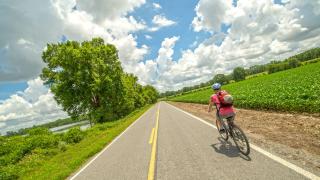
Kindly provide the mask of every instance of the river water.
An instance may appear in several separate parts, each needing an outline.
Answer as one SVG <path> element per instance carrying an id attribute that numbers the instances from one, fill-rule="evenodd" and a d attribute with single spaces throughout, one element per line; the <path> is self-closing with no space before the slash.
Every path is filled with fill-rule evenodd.
<path id="1" fill-rule="evenodd" d="M 68 131 L 69 129 L 76 126 L 80 126 L 80 129 L 83 130 L 90 128 L 90 124 L 89 121 L 80 121 L 82 122 L 78 122 L 64 125 L 52 128 L 50 128 L 50 132 L 51 131 L 55 133 L 60 133 Z"/>

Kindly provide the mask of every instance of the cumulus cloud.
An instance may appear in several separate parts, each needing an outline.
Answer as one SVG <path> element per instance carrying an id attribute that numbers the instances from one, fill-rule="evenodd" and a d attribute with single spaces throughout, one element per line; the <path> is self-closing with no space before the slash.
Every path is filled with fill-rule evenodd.
<path id="1" fill-rule="evenodd" d="M 161 15 L 155 15 L 153 18 L 152 22 L 156 25 L 161 27 L 170 26 L 175 24 L 177 23 L 173 21 L 166 18 L 165 16 Z"/>
<path id="2" fill-rule="evenodd" d="M 127 15 L 128 13 L 133 11 L 135 8 L 139 7 L 146 2 L 144 1 L 146 0 L 89 0 L 91 1 L 83 0 L 76 0 L 77 8 L 79 8 L 79 10 L 83 10 L 93 15 L 95 19 L 99 21 L 103 21 L 107 18 L 113 20 L 111 19 L 117 18 L 121 16 Z"/>
<path id="3" fill-rule="evenodd" d="M 219 31 L 222 23 L 228 23 L 228 16 L 231 12 L 232 6 L 232 0 L 200 0 L 195 9 L 196 13 L 197 16 L 193 19 L 192 24 L 195 31 L 205 30 L 210 31 Z"/>
<path id="4" fill-rule="evenodd" d="M 152 36 L 148 35 L 145 35 L 145 38 L 149 40 L 152 39 Z"/>
<path id="5" fill-rule="evenodd" d="M 165 27 L 171 26 L 176 24 L 176 22 L 172 20 L 167 19 L 164 15 L 155 15 L 152 20 L 152 22 L 154 25 L 153 27 L 149 28 L 149 31 L 154 32 L 154 31 L 158 31 L 160 28 Z"/>
<path id="6" fill-rule="evenodd" d="M 162 8 L 160 4 L 156 3 L 152 3 L 153 7 L 156 9 L 161 9 Z"/>
<path id="7" fill-rule="evenodd" d="M 163 42 L 162 40 L 161 47 L 158 52 L 158 56 L 156 60 L 157 63 L 162 65 L 158 67 L 159 71 L 164 71 L 168 68 L 170 67 L 172 60 L 172 55 L 174 54 L 174 50 L 173 49 L 176 43 L 180 38 L 179 36 L 174 36 L 171 38 L 165 38 Z"/>
<path id="8" fill-rule="evenodd" d="M 143 60 L 144 55 L 148 53 L 148 48 L 145 44 L 138 48 L 136 38 L 130 33 L 145 29 L 146 27 L 145 22 L 141 20 L 139 22 L 132 16 L 123 16 L 123 14 L 126 14 L 146 1 L 138 1 L 140 0 L 122 4 L 125 6 L 124 8 L 120 8 L 124 13 L 117 13 L 110 15 L 106 14 L 103 21 L 95 22 L 96 17 L 102 18 L 102 15 L 98 15 L 99 11 L 91 14 L 90 9 L 85 9 L 88 11 L 81 11 L 81 9 L 77 11 L 68 12 L 62 15 L 62 19 L 64 19 L 65 30 L 66 34 L 69 38 L 77 40 L 90 39 L 93 37 L 102 37 L 107 42 L 115 45 L 119 51 L 119 57 L 126 71 L 132 72 L 131 69 L 135 67 L 137 63 Z M 91 5 L 89 6 L 97 6 L 91 4 L 96 2 L 99 6 L 101 1 L 95 0 L 97 1 L 90 1 Z M 58 9 L 62 9 L 62 13 L 65 6 L 58 6 L 57 10 Z M 111 5 L 116 1 L 110 0 Z M 118 3 L 114 8 L 118 7 Z M 108 9 L 109 7 L 102 6 Z M 128 5 L 131 5 L 129 9 Z M 99 12 L 103 14 L 103 11 Z"/>
<path id="9" fill-rule="evenodd" d="M 0 81 L 9 81 L 24 80 L 36 77 L 40 72 L 43 65 L 40 58 L 42 50 L 46 43 L 59 38 L 59 33 L 55 30 L 60 29 L 61 23 L 54 9 L 52 4 L 48 1 L 35 0 L 35 1 L 28 0 L 23 3 L 17 0 L 11 1 L 0 1 L 0 16 L 4 18 L 0 18 L 1 29 L 0 40 Z"/>
<path id="10" fill-rule="evenodd" d="M 30 126 L 37 124 L 41 124 L 59 119 L 69 117 L 56 102 L 53 97 L 53 95 L 48 88 L 43 85 L 43 81 L 39 78 L 37 78 L 32 80 L 28 81 L 28 88 L 23 91 L 16 94 L 11 95 L 8 99 L 4 100 L 0 105 L 0 133 L 4 133 L 7 131 L 18 130 L 18 129 Z"/>
<path id="11" fill-rule="evenodd" d="M 123 64 L 124 63 L 133 59 L 126 59 L 127 57 L 132 58 L 131 53 L 134 56 L 133 61 L 143 60 L 143 53 L 147 53 L 145 44 L 138 48 L 135 38 L 130 33 L 148 28 L 143 20 L 136 20 L 133 16 L 129 16 L 128 13 L 144 4 L 146 0 L 134 0 L 130 1 L 122 0 L 102 0 L 85 1 L 79 0 L 56 0 L 46 1 L 36 0 L 34 1 L 28 0 L 23 4 L 16 0 L 11 1 L 4 1 L 0 2 L 0 15 L 7 18 L 1 18 L 0 22 L 3 26 L 0 36 L 0 81 L 20 81 L 35 78 L 39 75 L 44 64 L 41 59 L 41 54 L 47 43 L 55 43 L 61 40 L 62 35 L 72 40 L 87 40 L 97 36 L 104 38 L 106 42 L 115 44 L 119 50 L 119 55 Z M 120 43 L 127 40 L 129 45 L 124 46 Z"/>
<path id="12" fill-rule="evenodd" d="M 170 87 L 172 87 L 172 83 L 167 81 L 169 79 L 163 78 L 162 77 L 162 76 L 166 76 L 165 72 L 170 69 L 173 64 L 174 64 L 172 56 L 173 56 L 174 52 L 174 47 L 176 43 L 180 38 L 179 36 L 172 36 L 174 37 L 166 38 L 162 41 L 160 49 L 158 51 L 158 55 L 156 59 L 152 60 L 148 60 L 144 63 L 142 62 L 134 69 L 134 73 L 138 76 L 141 83 L 144 84 L 150 84 L 154 85 L 157 89 L 161 91 L 166 90 Z"/>

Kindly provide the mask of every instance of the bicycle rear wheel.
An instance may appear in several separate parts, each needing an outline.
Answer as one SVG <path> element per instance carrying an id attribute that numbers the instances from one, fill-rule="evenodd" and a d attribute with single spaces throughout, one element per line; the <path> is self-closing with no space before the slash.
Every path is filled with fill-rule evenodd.
<path id="1" fill-rule="evenodd" d="M 231 132 L 233 135 L 233 139 L 239 151 L 244 155 L 249 155 L 250 151 L 250 146 L 247 138 L 243 131 L 236 125 L 234 124 L 233 123 Z"/>
<path id="2" fill-rule="evenodd" d="M 221 126 L 220 123 L 218 122 L 220 122 L 217 118 L 216 121 L 216 126 L 219 133 L 222 138 L 226 141 L 227 141 L 229 136 L 228 135 L 228 131 L 226 126 L 224 122 L 221 122 Z M 223 127 L 224 131 L 220 131 Z"/>

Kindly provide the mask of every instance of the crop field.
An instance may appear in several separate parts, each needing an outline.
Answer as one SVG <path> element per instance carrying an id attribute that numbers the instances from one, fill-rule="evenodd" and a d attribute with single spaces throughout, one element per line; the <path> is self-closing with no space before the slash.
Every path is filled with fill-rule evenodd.
<path id="1" fill-rule="evenodd" d="M 288 70 L 268 75 L 260 76 L 239 82 L 226 85 L 221 88 L 224 89 L 233 95 L 235 102 L 235 106 L 241 108 L 264 110 L 299 112 L 318 113 L 320 112 L 320 62 L 310 64 L 293 69 Z M 174 101 L 198 103 L 207 104 L 210 96 L 214 92 L 210 89 L 207 89 L 190 93 L 170 98 L 168 100 Z"/>

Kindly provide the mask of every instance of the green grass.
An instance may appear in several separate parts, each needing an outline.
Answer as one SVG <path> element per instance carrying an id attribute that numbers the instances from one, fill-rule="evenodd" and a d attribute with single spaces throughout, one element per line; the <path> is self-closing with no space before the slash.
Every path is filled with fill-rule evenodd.
<path id="1" fill-rule="evenodd" d="M 260 73 L 246 76 L 245 79 L 249 79 L 254 78 L 260 76 L 266 75 L 269 73 L 267 72 L 262 72 Z"/>
<path id="2" fill-rule="evenodd" d="M 129 115 L 122 119 L 95 125 L 95 126 L 85 131 L 84 138 L 80 142 L 72 144 L 64 144 L 63 148 L 59 147 L 60 148 L 43 149 L 39 148 L 32 150 L 32 152 L 26 155 L 16 163 L 9 164 L 0 171 L 0 177 L 6 177 L 5 173 L 9 174 L 8 179 L 64 179 L 74 172 L 91 157 L 100 151 L 118 135 L 122 132 L 132 123 L 136 120 L 146 111 L 152 106 L 150 105 L 130 113 Z M 13 142 L 17 138 L 22 139 L 22 136 L 17 136 L 13 137 L 10 137 Z"/>
<path id="3" fill-rule="evenodd" d="M 302 62 L 300 63 L 303 65 L 316 63 L 320 61 L 320 58 L 317 58 L 315 59 Z"/>
<path id="4" fill-rule="evenodd" d="M 235 99 L 235 106 L 241 108 L 264 110 L 299 112 L 318 113 L 320 112 L 320 62 L 309 64 L 296 68 L 267 75 L 260 76 L 239 82 L 226 85 L 222 87 L 231 93 Z M 207 104 L 210 96 L 213 93 L 211 89 L 207 89 L 171 98 L 168 100 L 174 101 L 198 103 Z"/>

